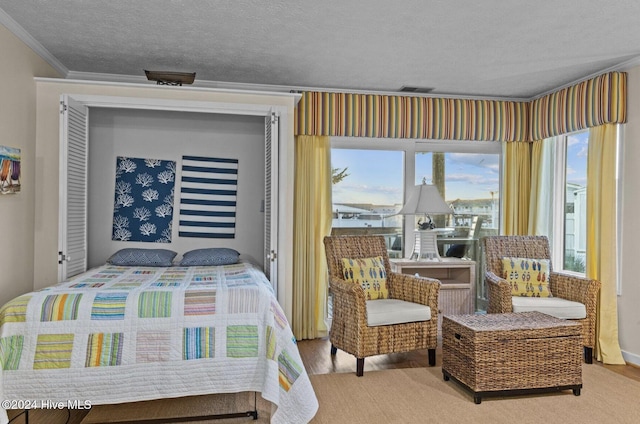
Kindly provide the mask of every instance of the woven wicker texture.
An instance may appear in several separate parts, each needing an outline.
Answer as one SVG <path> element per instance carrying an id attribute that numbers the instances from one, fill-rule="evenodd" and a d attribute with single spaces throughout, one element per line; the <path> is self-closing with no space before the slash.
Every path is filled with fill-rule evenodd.
<path id="1" fill-rule="evenodd" d="M 551 259 L 549 243 L 547 236 L 490 236 L 482 239 L 482 243 L 486 265 L 485 282 L 488 293 L 488 313 L 503 313 L 512 312 L 511 293 L 511 286 L 502 277 L 502 257 L 521 257 L 535 259 Z M 599 281 L 572 275 L 554 272 L 550 261 L 549 287 L 553 296 L 560 298 L 582 303 L 586 308 L 586 319 L 574 320 L 581 324 L 582 345 L 592 350 L 595 345 L 596 317 L 597 300 L 600 286 Z"/>
<path id="2" fill-rule="evenodd" d="M 324 241 L 329 274 L 329 289 L 333 297 L 333 313 L 330 337 L 332 345 L 361 359 L 369 356 L 422 349 L 437 349 L 438 299 L 440 284 L 438 280 L 395 273 L 391 271 L 387 250 L 383 236 L 326 236 Z M 344 281 L 342 275 L 342 258 L 364 258 L 382 256 L 385 267 L 390 298 L 428 305 L 432 311 L 430 321 L 417 322 L 371 327 L 367 327 L 367 315 L 364 290 L 357 284 Z"/>
<path id="3" fill-rule="evenodd" d="M 479 392 L 546 388 L 582 384 L 580 325 L 574 321 L 566 321 L 536 312 L 499 314 L 444 316 L 442 325 L 443 339 L 443 369 L 474 391 Z"/>

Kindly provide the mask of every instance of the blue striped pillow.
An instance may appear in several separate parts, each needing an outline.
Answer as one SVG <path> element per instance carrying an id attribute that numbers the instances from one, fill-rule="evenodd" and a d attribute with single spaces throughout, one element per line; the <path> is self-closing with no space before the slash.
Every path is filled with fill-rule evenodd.
<path id="1" fill-rule="evenodd" d="M 179 266 L 213 266 L 235 264 L 239 261 L 239 252 L 233 249 L 227 248 L 203 248 L 189 251 L 184 254 Z"/>

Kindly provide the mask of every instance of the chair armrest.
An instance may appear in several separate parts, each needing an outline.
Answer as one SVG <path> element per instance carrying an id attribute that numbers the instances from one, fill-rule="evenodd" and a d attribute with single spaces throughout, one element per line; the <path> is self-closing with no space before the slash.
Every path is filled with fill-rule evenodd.
<path id="1" fill-rule="evenodd" d="M 488 304 L 487 313 L 508 313 L 513 312 L 511 288 L 510 284 L 504 279 L 491 272 L 485 272 L 485 283 L 487 288 L 488 298 Z"/>
<path id="2" fill-rule="evenodd" d="M 564 299 L 581 303 L 585 305 L 586 313 L 586 317 L 582 323 L 583 345 L 589 347 L 594 347 L 596 342 L 597 308 L 598 295 L 601 286 L 601 282 L 596 280 L 560 272 L 551 272 L 549 277 L 551 292 L 553 296 Z"/>
<path id="3" fill-rule="evenodd" d="M 329 290 L 333 297 L 333 314 L 332 319 L 338 321 L 343 321 L 361 326 L 367 326 L 366 298 L 364 291 L 360 285 L 340 279 L 332 279 L 329 283 Z"/>
<path id="4" fill-rule="evenodd" d="M 439 280 L 426 277 L 415 276 L 408 274 L 403 274 L 392 272 L 387 275 L 387 280 L 390 298 L 397 299 L 429 306 L 432 312 L 432 319 L 436 319 L 438 311 L 438 299 L 441 282 Z"/>
<path id="5" fill-rule="evenodd" d="M 585 304 L 588 316 L 591 310 L 594 315 L 595 314 L 597 303 L 597 298 L 601 285 L 600 281 L 595 280 L 584 277 L 558 272 L 550 272 L 550 281 L 552 296 Z"/>

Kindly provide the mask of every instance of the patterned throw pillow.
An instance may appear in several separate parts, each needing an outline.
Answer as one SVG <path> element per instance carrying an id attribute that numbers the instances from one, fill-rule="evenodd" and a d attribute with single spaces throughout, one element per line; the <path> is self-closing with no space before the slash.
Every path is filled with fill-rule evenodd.
<path id="1" fill-rule="evenodd" d="M 512 290 L 512 296 L 541 297 L 552 297 L 549 287 L 549 277 L 550 261 L 547 259 L 533 259 L 513 257 L 503 257 L 503 278 L 510 283 Z"/>
<path id="2" fill-rule="evenodd" d="M 239 252 L 233 249 L 227 248 L 203 248 L 189 251 L 184 254 L 179 266 L 212 266 L 236 264 L 239 260 Z"/>
<path id="3" fill-rule="evenodd" d="M 388 298 L 388 291 L 386 281 L 387 276 L 382 256 L 367 258 L 358 258 L 354 259 L 348 258 L 342 258 L 343 272 L 344 281 L 353 282 L 358 284 L 364 289 L 366 299 L 371 300 L 384 299 Z"/>
<path id="4" fill-rule="evenodd" d="M 172 262 L 177 253 L 167 249 L 155 249 L 133 248 L 126 248 L 118 251 L 111 256 L 107 261 L 109 264 L 121 266 L 138 266 L 161 267 L 165 267 L 172 266 Z"/>

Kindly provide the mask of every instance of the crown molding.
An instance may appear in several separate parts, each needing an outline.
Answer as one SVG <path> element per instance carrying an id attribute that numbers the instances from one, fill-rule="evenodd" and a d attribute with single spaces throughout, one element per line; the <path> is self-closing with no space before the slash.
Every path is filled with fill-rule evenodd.
<path id="1" fill-rule="evenodd" d="M 239 83 L 217 81 L 205 80 L 198 80 L 196 75 L 196 79 L 193 84 L 185 85 L 181 87 L 211 88 L 236 91 L 269 92 L 284 92 L 289 93 L 297 91 L 293 87 L 280 85 L 259 84 Z M 68 79 L 92 81 L 104 81 L 139 84 L 149 84 L 158 85 L 155 83 L 151 82 L 143 75 L 132 75 L 118 74 L 98 73 L 69 71 L 67 75 Z"/>
<path id="2" fill-rule="evenodd" d="M 447 98 L 458 99 L 489 100 L 523 102 L 529 100 L 524 98 L 479 96 L 436 94 L 399 92 L 393 91 L 383 91 L 343 89 L 320 87 L 312 87 L 243 83 L 239 83 L 196 79 L 189 87 L 220 89 L 236 91 L 271 92 L 301 93 L 306 91 L 311 92 L 325 92 L 359 94 L 413 97 Z M 124 83 L 143 84 L 150 84 L 145 76 L 82 72 L 68 71 L 67 79 L 91 81 L 104 81 Z"/>
<path id="3" fill-rule="evenodd" d="M 77 81 L 107 82 L 116 83 L 146 84 L 151 84 L 156 85 L 158 84 L 150 82 L 143 74 L 138 76 L 132 75 L 102 73 L 80 72 L 70 70 L 66 76 L 66 79 Z"/>
<path id="4" fill-rule="evenodd" d="M 64 77 L 66 77 L 69 71 L 61 62 L 57 59 L 41 44 L 34 38 L 20 25 L 3 10 L 0 7 L 0 23 L 4 26 L 18 38 Z"/>
<path id="5" fill-rule="evenodd" d="M 301 99 L 302 95 L 296 92 L 273 91 L 210 87 L 187 85 L 183 86 L 161 85 L 148 81 L 146 77 L 129 79 L 123 76 L 117 80 L 110 78 L 99 79 L 91 78 L 87 78 L 88 75 L 84 75 L 84 78 L 75 79 L 67 78 L 59 78 L 35 77 L 34 80 L 38 82 L 61 84 L 86 84 L 104 86 L 130 87 L 143 88 L 162 90 L 182 90 L 225 93 L 264 96 L 269 96 L 293 98 L 296 104 Z M 104 76 L 109 74 L 89 74 L 92 75 L 100 75 Z"/>

